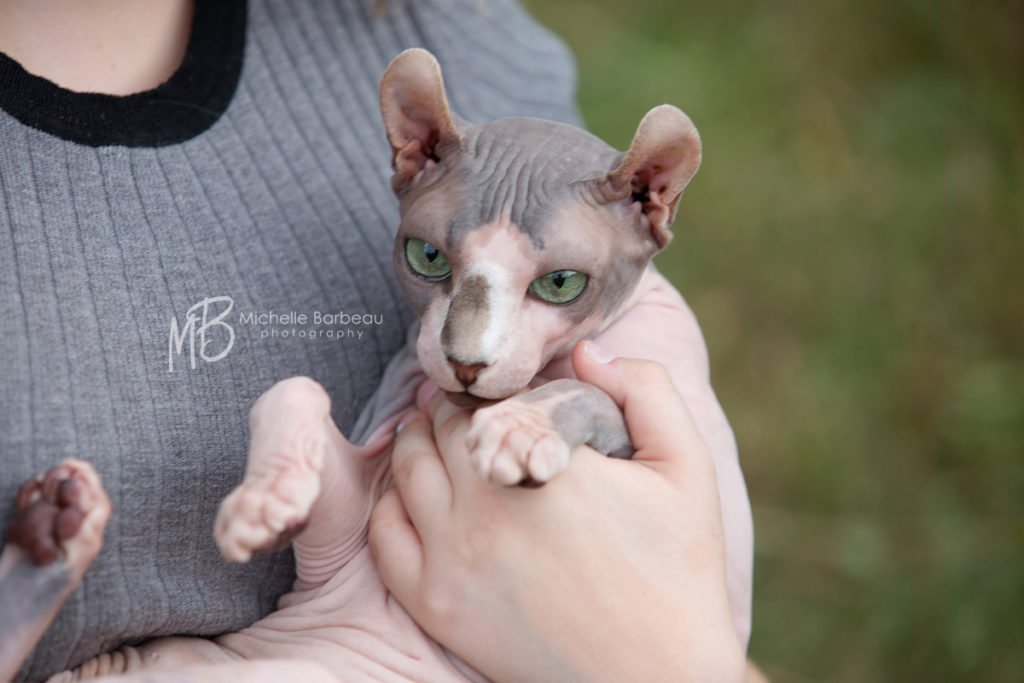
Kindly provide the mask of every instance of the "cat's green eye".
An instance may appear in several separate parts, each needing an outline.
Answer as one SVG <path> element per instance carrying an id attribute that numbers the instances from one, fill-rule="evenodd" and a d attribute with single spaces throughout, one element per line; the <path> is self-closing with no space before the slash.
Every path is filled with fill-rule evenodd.
<path id="1" fill-rule="evenodd" d="M 451 272 L 451 266 L 446 256 L 432 244 L 421 239 L 411 238 L 406 241 L 405 252 L 407 262 L 414 272 L 423 277 L 432 280 L 440 280 L 449 276 Z"/>
<path id="2" fill-rule="evenodd" d="M 558 270 L 536 278 L 529 287 L 530 292 L 545 302 L 556 304 L 563 304 L 568 303 L 580 296 L 585 289 L 588 279 L 587 275 L 571 270 Z"/>

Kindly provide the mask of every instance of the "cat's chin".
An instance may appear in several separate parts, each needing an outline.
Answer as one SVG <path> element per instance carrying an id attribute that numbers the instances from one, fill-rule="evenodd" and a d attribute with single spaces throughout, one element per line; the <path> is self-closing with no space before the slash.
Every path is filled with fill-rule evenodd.
<path id="1" fill-rule="evenodd" d="M 490 399 L 482 398 L 467 392 L 457 392 L 445 391 L 447 398 L 455 405 L 461 408 L 475 408 L 486 402 L 494 402 Z"/>

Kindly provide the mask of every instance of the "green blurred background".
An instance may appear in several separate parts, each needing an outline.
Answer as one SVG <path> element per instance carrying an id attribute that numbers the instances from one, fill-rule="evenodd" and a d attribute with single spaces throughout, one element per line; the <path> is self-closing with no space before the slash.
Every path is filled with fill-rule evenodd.
<path id="1" fill-rule="evenodd" d="M 843 0 L 733 3 L 584 0 L 526 1 L 533 14 L 571 44 L 580 65 L 580 105 L 590 130 L 624 150 L 645 110 L 666 101 L 688 111 L 703 135 L 704 163 L 683 200 L 675 226 L 678 238 L 658 262 L 697 311 L 710 348 L 713 382 L 736 431 L 753 505 L 757 535 L 752 656 L 774 681 L 1023 681 L 1024 677 L 1024 205 L 1024 7 L 1020 2 Z"/>

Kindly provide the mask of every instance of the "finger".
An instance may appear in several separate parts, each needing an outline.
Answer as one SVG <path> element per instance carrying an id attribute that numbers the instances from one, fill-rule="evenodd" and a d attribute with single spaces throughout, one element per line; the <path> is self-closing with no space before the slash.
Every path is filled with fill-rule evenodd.
<path id="1" fill-rule="evenodd" d="M 371 515 L 368 533 L 368 545 L 382 581 L 401 603 L 410 604 L 406 601 L 416 594 L 423 568 L 423 550 L 421 540 L 407 513 L 397 489 L 390 489 L 378 501 Z"/>
<path id="2" fill-rule="evenodd" d="M 450 401 L 443 392 L 438 391 L 427 401 L 426 412 L 431 419 L 434 438 L 450 481 L 458 489 L 469 481 L 476 481 L 476 476 L 473 471 L 467 444 L 467 435 L 472 411 L 466 408 L 460 408 Z"/>
<path id="3" fill-rule="evenodd" d="M 657 362 L 623 358 L 612 358 L 594 342 L 586 341 L 578 344 L 573 353 L 573 366 L 579 378 L 605 391 L 622 409 L 636 452 L 633 459 L 679 474 L 685 472 L 688 477 L 714 475 L 713 464 L 710 453 L 685 403 L 674 386 L 665 368 Z"/>
<path id="4" fill-rule="evenodd" d="M 457 406 L 448 398 L 445 392 L 437 391 L 432 393 L 428 393 L 426 402 L 423 409 L 433 422 L 435 429 L 439 427 L 452 417 L 460 413 L 468 413 L 468 410 Z"/>
<path id="5" fill-rule="evenodd" d="M 415 403 L 418 409 L 423 410 L 430 401 L 433 396 L 438 393 L 439 388 L 433 380 L 427 379 L 420 384 L 416 392 Z"/>
<path id="6" fill-rule="evenodd" d="M 421 412 L 407 419 L 395 440 L 391 462 L 393 480 L 412 524 L 423 534 L 425 529 L 438 528 L 440 517 L 450 509 L 452 497 L 452 486 L 438 450 L 430 422 Z"/>

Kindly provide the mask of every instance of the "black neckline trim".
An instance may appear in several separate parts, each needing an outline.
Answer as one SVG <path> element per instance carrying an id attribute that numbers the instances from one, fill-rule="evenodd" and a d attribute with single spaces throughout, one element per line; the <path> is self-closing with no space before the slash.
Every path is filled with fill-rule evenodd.
<path id="1" fill-rule="evenodd" d="M 238 83 L 244 55 L 246 24 L 246 0 L 196 0 L 190 38 L 182 64 L 166 82 L 152 90 L 125 96 L 70 91 L 24 70 L 20 64 L 0 52 L 0 107 L 22 123 L 72 142 L 93 146 L 159 147 L 179 143 L 195 137 L 213 125 L 228 107 Z"/>

